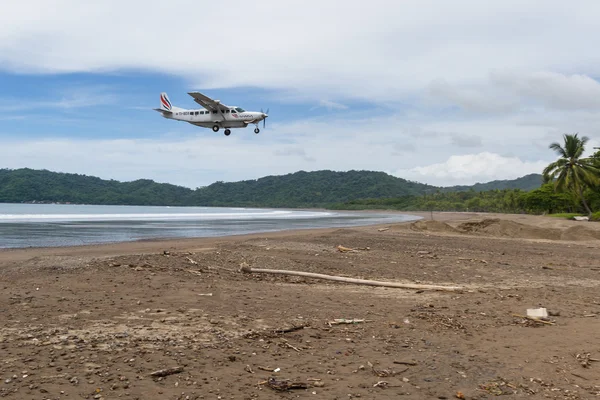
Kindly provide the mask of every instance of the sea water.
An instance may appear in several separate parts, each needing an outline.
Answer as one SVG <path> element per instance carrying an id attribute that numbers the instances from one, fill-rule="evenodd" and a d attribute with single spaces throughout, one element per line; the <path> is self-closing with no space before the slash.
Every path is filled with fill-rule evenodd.
<path id="1" fill-rule="evenodd" d="M 0 203 L 0 248 L 47 247 L 123 242 L 147 239 L 210 237 L 299 229 L 352 226 L 406 221 L 418 219 L 417 217 L 393 213 L 307 211 L 280 209 L 228 208 L 218 207 L 113 206 L 89 205 L 43 204 L 12 204 Z"/>

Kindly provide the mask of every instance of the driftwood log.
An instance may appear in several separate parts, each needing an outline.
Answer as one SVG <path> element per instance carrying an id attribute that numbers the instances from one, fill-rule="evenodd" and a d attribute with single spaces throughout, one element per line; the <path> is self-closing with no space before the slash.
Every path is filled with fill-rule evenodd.
<path id="1" fill-rule="evenodd" d="M 365 285 L 397 288 L 423 290 L 450 291 L 461 291 L 465 289 L 461 287 L 415 284 L 408 284 L 392 282 L 377 281 L 351 278 L 329 275 L 305 272 L 284 270 L 264 269 L 260 269 L 252 268 L 247 265 L 242 265 L 240 271 L 244 273 L 264 273 L 286 275 L 307 277 L 312 278 L 335 281 Z"/>

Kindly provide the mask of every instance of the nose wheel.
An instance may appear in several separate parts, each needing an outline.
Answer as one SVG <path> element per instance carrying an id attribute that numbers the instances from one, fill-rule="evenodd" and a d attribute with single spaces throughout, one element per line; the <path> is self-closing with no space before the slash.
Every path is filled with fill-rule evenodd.
<path id="1" fill-rule="evenodd" d="M 258 127 L 254 129 L 254 133 L 257 134 L 261 131 L 260 130 Z"/>
<path id="2" fill-rule="evenodd" d="M 225 135 L 228 136 L 232 133 L 231 132 L 230 129 L 225 129 L 224 132 Z"/>
<path id="3" fill-rule="evenodd" d="M 213 125 L 212 129 L 213 131 L 214 132 L 218 132 L 220 128 L 218 125 Z"/>

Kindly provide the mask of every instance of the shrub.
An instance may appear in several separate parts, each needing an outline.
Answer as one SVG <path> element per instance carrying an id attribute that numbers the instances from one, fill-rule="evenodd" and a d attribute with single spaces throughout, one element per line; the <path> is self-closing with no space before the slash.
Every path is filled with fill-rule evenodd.
<path id="1" fill-rule="evenodd" d="M 589 220 L 594 221 L 600 221 L 600 211 L 598 212 L 593 213 L 591 219 Z"/>

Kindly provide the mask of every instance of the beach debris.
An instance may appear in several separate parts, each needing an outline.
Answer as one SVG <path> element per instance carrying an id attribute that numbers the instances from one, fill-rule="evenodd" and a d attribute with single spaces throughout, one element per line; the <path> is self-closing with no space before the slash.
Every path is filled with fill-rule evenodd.
<path id="1" fill-rule="evenodd" d="M 389 230 L 390 228 L 388 227 L 384 227 L 386 228 L 379 228 L 378 230 L 379 232 L 383 232 Z"/>
<path id="2" fill-rule="evenodd" d="M 525 315 L 515 314 L 511 314 L 515 317 L 522 318 L 531 321 L 543 324 L 550 325 L 555 325 L 555 323 L 551 321 L 547 321 L 540 318 L 532 317 Z"/>
<path id="3" fill-rule="evenodd" d="M 300 352 L 300 350 L 296 347 L 292 345 L 284 339 L 282 339 L 283 341 L 283 345 L 296 351 L 296 352 Z"/>
<path id="4" fill-rule="evenodd" d="M 213 296 L 213 293 L 199 293 L 196 295 L 201 296 Z"/>
<path id="5" fill-rule="evenodd" d="M 250 365 L 246 365 L 245 370 L 246 371 L 252 374 L 254 374 L 254 372 L 251 367 Z"/>
<path id="6" fill-rule="evenodd" d="M 389 382 L 385 381 L 379 381 L 372 386 L 375 387 L 385 388 L 389 387 Z"/>
<path id="7" fill-rule="evenodd" d="M 463 400 L 465 399 L 465 395 L 460 391 L 457 391 L 455 397 L 459 399 L 463 399 Z"/>
<path id="8" fill-rule="evenodd" d="M 488 264 L 489 263 L 485 260 L 481 259 L 477 259 L 469 258 L 459 257 L 458 260 L 462 261 L 479 262 L 484 264 Z"/>
<path id="9" fill-rule="evenodd" d="M 257 365 L 257 369 L 258 369 L 269 372 L 279 372 L 280 370 L 280 368 L 276 368 L 274 369 L 270 367 L 258 366 Z"/>
<path id="10" fill-rule="evenodd" d="M 190 270 L 189 269 L 187 270 L 186 271 L 195 275 L 202 276 L 202 273 L 200 271 Z"/>
<path id="11" fill-rule="evenodd" d="M 273 332 L 276 333 L 280 333 L 280 334 L 293 332 L 299 330 L 303 329 L 307 326 L 305 325 L 300 325 L 298 326 L 294 326 L 286 328 L 277 329 Z"/>
<path id="12" fill-rule="evenodd" d="M 247 273 L 265 273 L 298 276 L 320 279 L 335 281 L 365 285 L 386 287 L 421 290 L 450 291 L 463 291 L 463 287 L 419 284 L 410 284 L 391 282 L 376 281 L 352 278 L 337 276 L 313 273 L 297 271 L 252 268 L 247 263 L 242 263 L 240 266 L 240 272 Z"/>
<path id="13" fill-rule="evenodd" d="M 405 365 L 412 366 L 416 366 L 418 363 L 415 361 L 400 361 L 396 360 L 392 362 L 395 364 Z"/>
<path id="14" fill-rule="evenodd" d="M 585 368 L 589 368 L 590 367 L 592 362 L 596 362 L 600 361 L 599 359 L 591 358 L 591 353 L 580 353 L 574 355 L 576 359 L 580 362 L 581 366 Z"/>
<path id="15" fill-rule="evenodd" d="M 351 248 L 345 247 L 341 245 L 338 245 L 337 247 L 338 251 L 343 252 L 353 252 L 357 250 Z"/>
<path id="16" fill-rule="evenodd" d="M 166 250 L 164 250 L 163 253 L 164 256 L 169 256 L 170 254 L 170 252 Z"/>
<path id="17" fill-rule="evenodd" d="M 573 216 L 573 218 L 572 219 L 576 221 L 589 221 L 589 217 L 585 216 Z"/>
<path id="18" fill-rule="evenodd" d="M 308 384 L 304 382 L 294 381 L 287 379 L 278 380 L 271 377 L 266 382 L 269 387 L 274 390 L 279 391 L 286 391 L 292 389 L 308 389 Z"/>
<path id="19" fill-rule="evenodd" d="M 367 322 L 371 322 L 373 321 L 362 319 L 346 319 L 343 318 L 339 319 L 334 319 L 333 321 L 329 321 L 326 323 L 330 326 L 334 325 L 347 324 L 355 324 Z"/>
<path id="20" fill-rule="evenodd" d="M 355 248 L 350 248 L 342 246 L 343 245 L 339 245 L 335 248 L 337 248 L 339 252 L 350 252 L 365 251 L 369 251 L 370 249 L 370 247 Z"/>
<path id="21" fill-rule="evenodd" d="M 505 381 L 500 377 L 498 381 L 491 381 L 484 384 L 479 385 L 479 388 L 493 395 L 497 396 L 504 395 L 513 394 L 517 388 L 515 385 Z"/>
<path id="22" fill-rule="evenodd" d="M 186 257 L 186 258 L 191 264 L 196 265 L 199 263 L 189 257 Z"/>
<path id="23" fill-rule="evenodd" d="M 372 363 L 368 361 L 368 364 L 374 374 L 380 377 L 389 377 L 397 375 L 405 372 L 409 369 L 408 367 L 401 371 L 396 371 L 388 369 L 376 369 Z"/>
<path id="24" fill-rule="evenodd" d="M 150 376 L 155 377 L 163 377 L 183 372 L 184 368 L 180 366 L 176 367 L 173 367 L 159 370 L 151 373 Z"/>
<path id="25" fill-rule="evenodd" d="M 537 308 L 533 309 L 527 309 L 527 316 L 532 318 L 543 319 L 548 317 L 548 313 L 546 308 Z"/>

